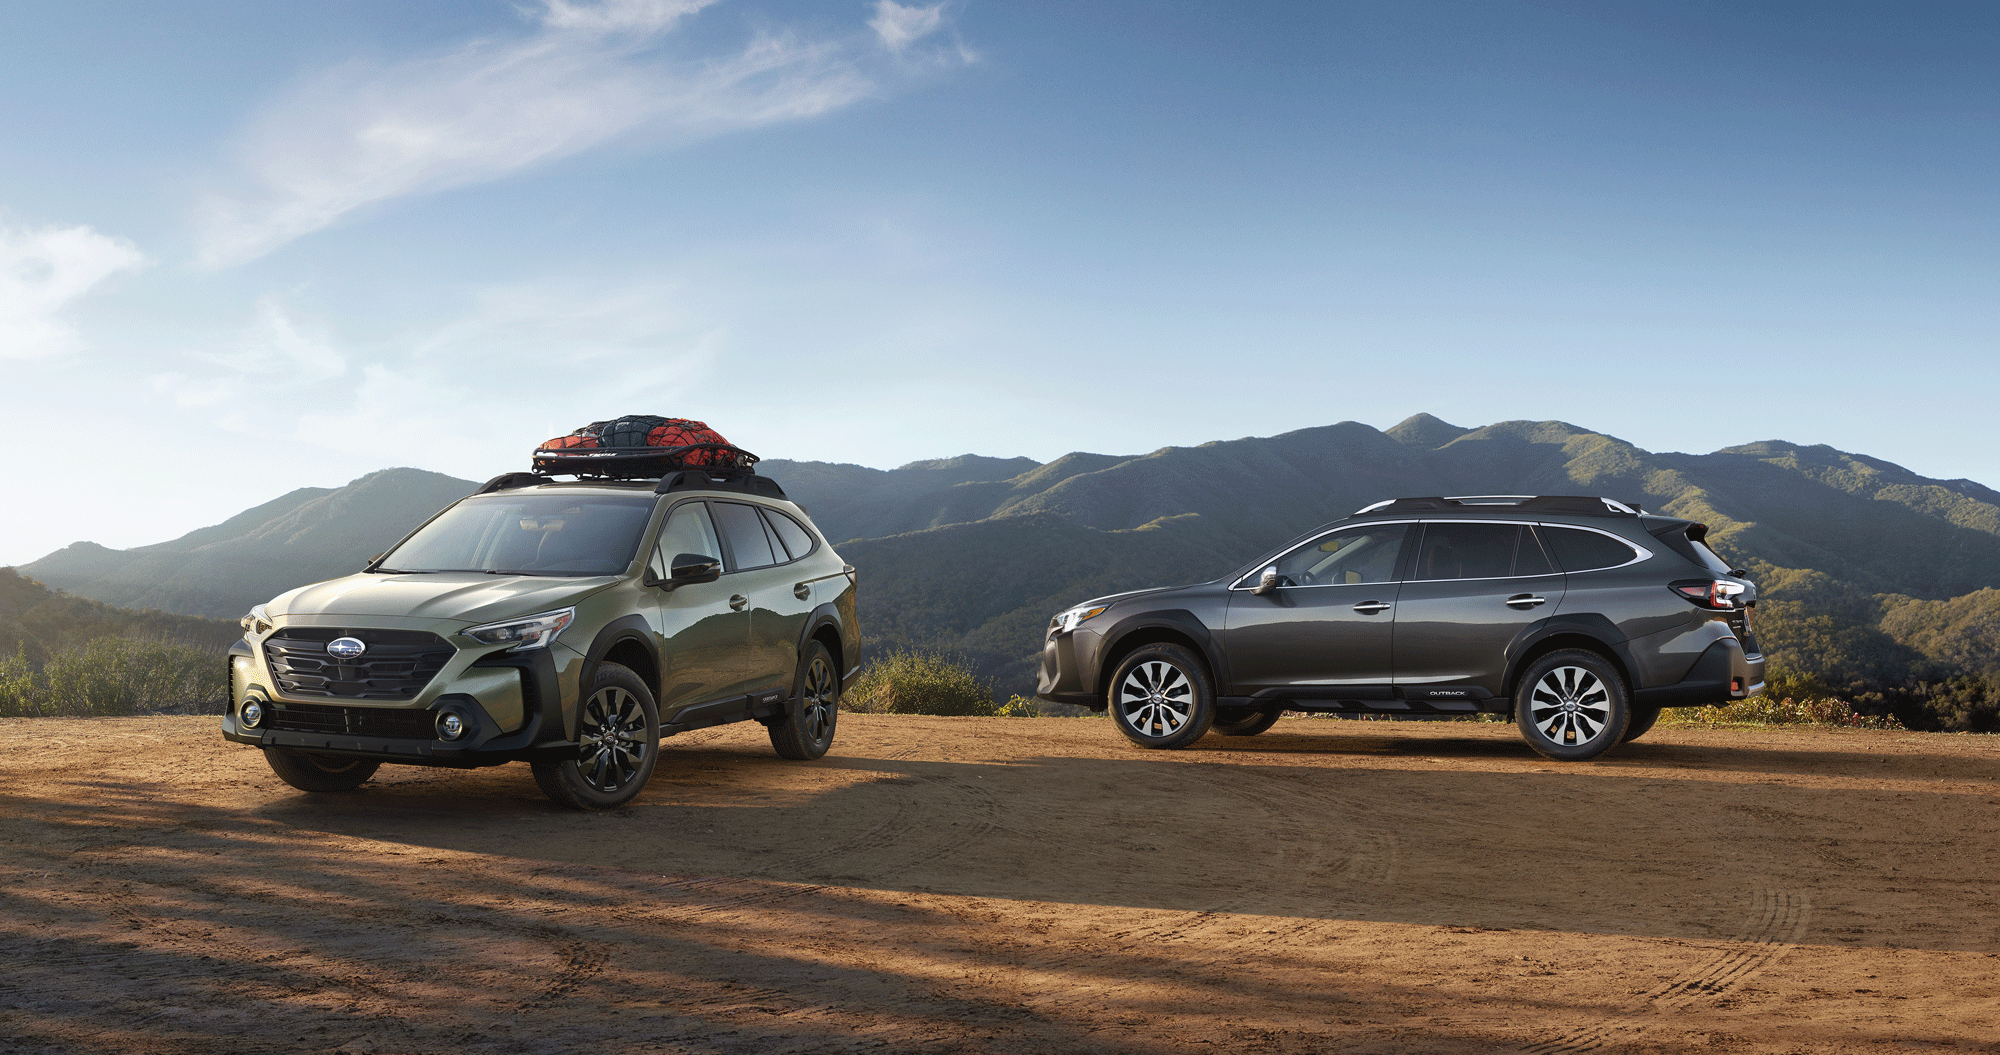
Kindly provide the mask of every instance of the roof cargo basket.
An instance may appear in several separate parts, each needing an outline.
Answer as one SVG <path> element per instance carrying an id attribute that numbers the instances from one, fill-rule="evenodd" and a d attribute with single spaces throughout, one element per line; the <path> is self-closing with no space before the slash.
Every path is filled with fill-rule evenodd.
<path id="1" fill-rule="evenodd" d="M 750 473 L 760 459 L 754 454 L 729 444 L 698 443 L 672 447 L 575 447 L 560 449 L 538 449 L 532 453 L 531 467 L 536 474 L 618 479 L 662 478 L 689 469 L 725 476 Z"/>

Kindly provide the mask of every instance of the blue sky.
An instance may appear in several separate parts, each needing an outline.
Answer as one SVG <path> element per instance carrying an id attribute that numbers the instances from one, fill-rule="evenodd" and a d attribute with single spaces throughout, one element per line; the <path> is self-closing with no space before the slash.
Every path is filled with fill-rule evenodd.
<path id="1" fill-rule="evenodd" d="M 1047 459 L 1071 450 L 1128 453 L 1353 420 L 1383 428 L 1422 410 L 1462 425 L 1556 417 L 1658 450 L 1703 451 L 1773 437 L 1883 456 L 1927 475 L 2000 484 L 1994 426 L 2000 9 L 1988 4 L 1221 3 L 592 0 L 78 3 L 12 9 L 0 53 L 0 410 L 13 457 L 0 562 L 25 562 L 79 538 L 120 547 L 163 541 L 299 486 L 331 486 L 394 464 L 481 478 L 520 467 L 538 440 L 621 412 L 696 416 L 763 456 L 893 465 L 968 452 Z"/>

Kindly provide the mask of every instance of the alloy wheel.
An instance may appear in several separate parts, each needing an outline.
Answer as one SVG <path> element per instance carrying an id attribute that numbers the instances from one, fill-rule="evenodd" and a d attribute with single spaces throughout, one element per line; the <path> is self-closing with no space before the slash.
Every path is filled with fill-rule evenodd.
<path id="1" fill-rule="evenodd" d="M 1141 734 L 1154 737 L 1169 737 L 1185 727 L 1192 718 L 1195 687 L 1188 675 L 1174 664 L 1156 660 L 1141 663 L 1131 669 L 1119 687 L 1119 706 L 1128 725 Z"/>
<path id="2" fill-rule="evenodd" d="M 1596 674 L 1580 666 L 1559 666 L 1548 671 L 1536 683 L 1531 696 L 1531 715 L 1535 729 L 1551 743 L 1571 747 L 1588 743 L 1603 733 L 1610 722 L 1610 696 L 1605 684 Z"/>
<path id="3" fill-rule="evenodd" d="M 644 764 L 648 743 L 644 735 L 646 717 L 638 697 L 616 685 L 599 689 L 585 704 L 579 725 L 577 771 L 587 785 L 602 792 L 617 791 L 634 778 Z"/>
<path id="4" fill-rule="evenodd" d="M 824 655 L 816 655 L 808 668 L 804 679 L 801 715 L 806 736 L 815 743 L 823 742 L 829 737 L 837 704 L 837 685 L 831 665 Z"/>

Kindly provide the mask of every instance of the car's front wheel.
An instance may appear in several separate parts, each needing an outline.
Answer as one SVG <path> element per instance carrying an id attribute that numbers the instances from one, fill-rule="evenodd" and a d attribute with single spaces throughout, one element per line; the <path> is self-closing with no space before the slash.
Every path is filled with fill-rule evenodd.
<path id="1" fill-rule="evenodd" d="M 309 792 L 340 792 L 353 790 L 372 778 L 381 764 L 369 760 L 314 754 L 267 746 L 263 750 L 268 765 L 279 778 L 294 788 Z"/>
<path id="2" fill-rule="evenodd" d="M 1595 653 L 1582 650 L 1562 650 L 1540 658 L 1526 670 L 1515 693 L 1516 723 L 1530 746 L 1547 758 L 1569 761 L 1591 759 L 1622 741 L 1631 720 L 1630 704 L 1624 682 L 1610 662 Z"/>
<path id="3" fill-rule="evenodd" d="M 1216 718 L 1213 686 L 1205 664 L 1187 649 L 1167 642 L 1142 646 L 1124 658 L 1113 673 L 1107 695 L 1110 713 L 1120 732 L 1140 747 L 1169 749 L 1189 746 L 1208 732 Z"/>
<path id="4" fill-rule="evenodd" d="M 628 803 L 643 789 L 656 766 L 659 748 L 658 716 L 653 696 L 643 679 L 625 666 L 607 662 L 599 664 L 579 717 L 576 759 L 531 764 L 537 784 L 553 802 L 576 809 L 611 809 Z"/>

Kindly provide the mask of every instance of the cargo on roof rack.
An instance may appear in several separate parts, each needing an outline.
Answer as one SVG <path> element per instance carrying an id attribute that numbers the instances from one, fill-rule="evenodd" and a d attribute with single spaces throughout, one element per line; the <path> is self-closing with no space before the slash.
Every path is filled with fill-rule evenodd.
<path id="1" fill-rule="evenodd" d="M 1547 496 L 1489 495 L 1485 496 L 1421 497 L 1385 500 L 1356 511 L 1355 516 L 1450 511 L 1457 512 L 1498 511 L 1617 517 L 1638 516 L 1644 512 L 1640 505 L 1603 497 L 1551 495 Z"/>
<path id="2" fill-rule="evenodd" d="M 536 449 L 532 459 L 532 471 L 507 473 L 488 480 L 475 494 L 559 483 L 557 476 L 575 477 L 575 484 L 640 484 L 656 480 L 655 493 L 692 489 L 732 490 L 781 498 L 787 497 L 775 480 L 755 474 L 756 455 L 732 445 L 707 443 L 670 447 Z"/>
<path id="3" fill-rule="evenodd" d="M 658 478 L 688 469 L 697 469 L 718 473 L 749 472 L 760 459 L 750 452 L 726 443 L 695 443 L 670 447 L 643 446 L 543 448 L 533 451 L 530 468 L 538 474 L 619 479 Z"/>

